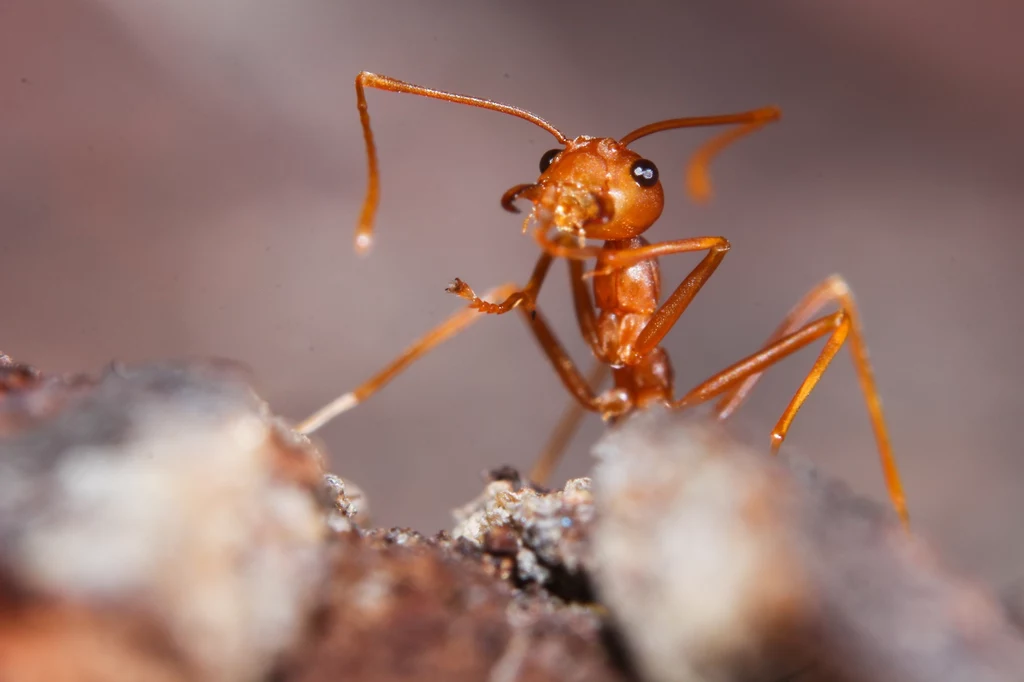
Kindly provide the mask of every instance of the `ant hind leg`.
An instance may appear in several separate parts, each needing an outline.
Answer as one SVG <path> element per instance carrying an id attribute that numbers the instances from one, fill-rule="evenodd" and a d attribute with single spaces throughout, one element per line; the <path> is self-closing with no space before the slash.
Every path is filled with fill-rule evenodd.
<path id="1" fill-rule="evenodd" d="M 361 403 L 380 390 L 396 376 L 407 368 L 410 364 L 466 328 L 480 317 L 478 312 L 470 305 L 460 310 L 416 341 L 382 370 L 355 389 L 338 397 L 299 423 L 295 428 L 297 432 L 308 435 L 318 430 L 336 417 Z M 497 288 L 487 294 L 487 298 L 500 298 L 508 296 L 517 290 L 516 286 L 510 283 Z"/>
<path id="2" fill-rule="evenodd" d="M 733 395 L 740 395 L 744 386 L 756 380 L 764 370 L 818 339 L 828 335 L 828 339 L 811 369 L 772 431 L 772 451 L 776 452 L 786 436 L 794 418 L 843 344 L 848 340 L 873 427 L 889 496 L 898 515 L 906 526 L 909 522 L 902 483 L 891 447 L 878 395 L 859 323 L 857 312 L 848 289 L 840 278 L 831 278 L 813 292 L 805 301 L 812 299 L 815 293 L 831 290 L 840 302 L 840 311 L 818 319 L 774 340 L 756 353 L 708 379 L 673 403 L 674 407 L 690 407 L 725 394 L 723 403 L 731 404 Z"/>

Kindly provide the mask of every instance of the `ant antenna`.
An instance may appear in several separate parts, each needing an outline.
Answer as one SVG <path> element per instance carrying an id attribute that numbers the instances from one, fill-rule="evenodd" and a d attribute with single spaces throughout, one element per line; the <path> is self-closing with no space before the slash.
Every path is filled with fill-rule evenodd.
<path id="1" fill-rule="evenodd" d="M 781 119 L 781 111 L 778 107 L 770 106 L 742 113 L 712 116 L 679 118 L 666 120 L 646 125 L 629 133 L 619 140 L 620 144 L 627 145 L 643 137 L 662 131 L 683 128 L 739 124 L 738 128 L 726 132 L 705 143 L 693 156 L 687 170 L 687 189 L 694 200 L 703 202 L 711 197 L 711 187 L 708 171 L 708 167 L 712 158 L 723 149 L 740 138 L 758 130 L 768 123 Z"/>
<path id="2" fill-rule="evenodd" d="M 362 71 L 356 78 L 355 83 L 359 113 L 367 151 L 368 173 L 368 186 L 356 234 L 355 245 L 357 253 L 366 253 L 372 245 L 372 232 L 380 191 L 379 172 L 375 145 L 364 92 L 364 86 L 393 92 L 410 94 L 433 98 L 453 103 L 474 106 L 515 116 L 528 121 L 551 133 L 563 146 L 569 142 L 566 136 L 545 120 L 525 110 L 512 106 L 484 99 L 447 92 L 410 84 L 396 79 Z"/>

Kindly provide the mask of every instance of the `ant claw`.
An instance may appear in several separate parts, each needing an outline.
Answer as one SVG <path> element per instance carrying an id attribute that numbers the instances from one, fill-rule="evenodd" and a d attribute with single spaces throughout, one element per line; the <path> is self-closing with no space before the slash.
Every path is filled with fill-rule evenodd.
<path id="1" fill-rule="evenodd" d="M 459 278 L 455 277 L 444 290 L 448 293 L 454 294 L 467 299 L 475 299 L 476 296 L 471 287 Z"/>

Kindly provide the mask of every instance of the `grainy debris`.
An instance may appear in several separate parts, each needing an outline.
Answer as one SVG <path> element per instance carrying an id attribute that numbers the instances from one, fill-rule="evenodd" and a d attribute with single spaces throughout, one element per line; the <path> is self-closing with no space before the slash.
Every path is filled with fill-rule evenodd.
<path id="1" fill-rule="evenodd" d="M 328 473 L 323 476 L 323 493 L 329 505 L 328 509 L 327 520 L 329 527 L 336 532 L 346 532 L 367 527 L 370 519 L 368 503 L 364 494 L 358 487 L 334 474 Z"/>
<path id="2" fill-rule="evenodd" d="M 533 583 L 557 592 L 585 589 L 585 567 L 588 531 L 594 517 L 594 505 L 588 478 L 569 480 L 561 491 L 539 491 L 525 484 L 514 471 L 504 470 L 501 476 L 493 476 L 480 497 L 454 513 L 458 522 L 453 532 L 454 538 L 465 538 L 494 556 L 509 557 L 509 568 L 514 570 L 515 579 L 523 583 Z"/>
<path id="3" fill-rule="evenodd" d="M 321 451 L 268 410 L 235 367 L 221 363 L 168 364 L 134 369 L 114 367 L 98 378 L 45 376 L 0 354 L 0 682 L 276 682 L 445 680 L 451 682 L 703 682 L 795 679 L 888 682 L 1017 680 L 1024 667 L 1022 640 L 985 592 L 945 573 L 938 560 L 876 508 L 804 467 L 793 467 L 738 445 L 718 429 L 657 411 L 636 415 L 608 433 L 599 446 L 593 478 L 574 479 L 558 490 L 537 490 L 509 468 L 494 471 L 479 498 L 457 510 L 454 531 L 427 536 L 408 528 L 372 529 L 365 497 L 351 482 L 325 472 Z"/>

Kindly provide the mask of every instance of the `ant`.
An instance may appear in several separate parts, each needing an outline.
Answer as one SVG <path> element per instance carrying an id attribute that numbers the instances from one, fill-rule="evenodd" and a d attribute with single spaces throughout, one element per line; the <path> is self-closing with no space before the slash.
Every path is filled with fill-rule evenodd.
<path id="1" fill-rule="evenodd" d="M 665 200 L 657 166 L 628 147 L 631 143 L 654 133 L 681 128 L 728 125 L 733 127 L 699 148 L 687 168 L 687 188 L 697 201 L 709 199 L 711 188 L 707 170 L 712 157 L 728 145 L 782 117 L 777 106 L 733 114 L 670 119 L 643 126 L 620 138 L 568 137 L 545 120 L 522 109 L 488 100 L 423 87 L 363 71 L 355 80 L 358 108 L 367 151 L 368 187 L 354 241 L 358 253 L 369 250 L 380 189 L 377 156 L 364 90 L 368 87 L 478 107 L 519 117 L 549 132 L 561 146 L 543 154 L 537 181 L 512 187 L 501 198 L 501 207 L 517 214 L 516 200 L 528 200 L 533 207 L 523 224 L 524 233 L 531 226 L 541 254 L 525 287 L 506 285 L 481 298 L 463 281 L 455 278 L 446 291 L 468 300 L 470 304 L 423 337 L 377 375 L 300 423 L 297 430 L 308 434 L 376 392 L 416 359 L 469 325 L 481 314 L 503 314 L 518 308 L 577 406 L 567 412 L 533 478 L 538 482 L 549 473 L 559 449 L 564 447 L 585 408 L 612 422 L 654 403 L 684 409 L 718 398 L 714 411 L 719 420 L 731 416 L 749 394 L 764 370 L 821 338 L 827 339 L 813 366 L 771 432 L 771 451 L 777 453 L 795 416 L 840 348 L 848 341 L 878 447 L 889 496 L 901 521 L 909 523 L 904 496 L 860 324 L 860 316 L 847 283 L 836 275 L 817 285 L 796 305 L 757 352 L 714 375 L 678 398 L 674 396 L 674 370 L 661 343 L 728 253 L 731 243 L 721 236 L 687 238 L 651 244 L 642 236 L 661 215 Z M 537 308 L 536 299 L 554 258 L 566 258 L 579 330 L 598 362 L 588 377 L 572 361 Z M 660 306 L 659 257 L 701 251 L 705 256 Z M 610 367 L 615 386 L 600 394 L 593 388 Z M 838 311 L 812 319 L 828 304 L 837 304 Z M 593 271 L 584 272 L 584 260 L 596 260 Z M 588 245 L 586 240 L 601 240 L 603 245 Z"/>

